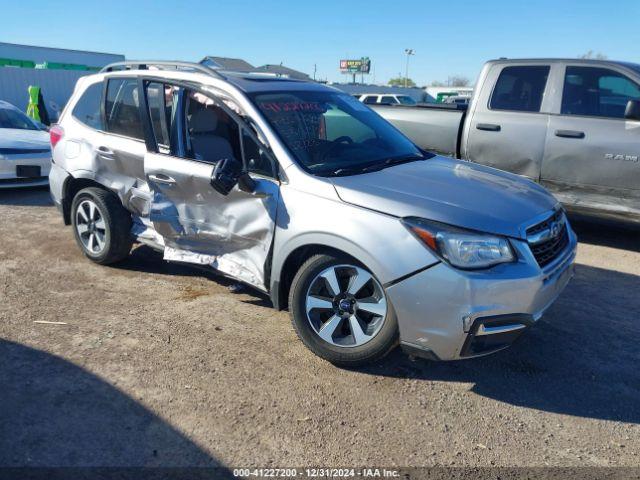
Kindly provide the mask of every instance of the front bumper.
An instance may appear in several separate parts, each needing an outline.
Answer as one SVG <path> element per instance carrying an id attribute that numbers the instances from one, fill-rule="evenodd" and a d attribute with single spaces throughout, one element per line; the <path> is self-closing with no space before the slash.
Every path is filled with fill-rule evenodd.
<path id="1" fill-rule="evenodd" d="M 41 186 L 48 184 L 48 177 L 51 164 L 51 153 L 38 153 L 34 154 L 30 153 L 28 154 L 12 154 L 0 156 L 0 189 L 7 188 L 24 187 Z M 39 167 L 40 172 L 38 176 L 20 176 L 17 174 L 19 166 L 32 167 Z"/>
<path id="2" fill-rule="evenodd" d="M 502 264 L 485 271 L 464 271 L 456 269 L 443 262 L 408 278 L 387 288 L 387 293 L 394 307 L 398 320 L 401 344 L 406 351 L 413 354 L 441 360 L 453 360 L 489 354 L 507 347 L 524 331 L 536 322 L 564 289 L 573 275 L 573 266 L 578 242 L 573 231 L 569 228 L 569 242 L 565 250 L 550 264 L 543 269 L 539 267 L 525 241 L 511 241 L 518 253 L 519 261 L 513 264 Z"/>

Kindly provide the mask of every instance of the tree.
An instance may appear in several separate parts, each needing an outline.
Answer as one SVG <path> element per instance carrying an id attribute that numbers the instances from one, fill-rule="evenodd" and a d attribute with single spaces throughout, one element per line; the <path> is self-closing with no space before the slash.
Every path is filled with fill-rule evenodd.
<path id="1" fill-rule="evenodd" d="M 590 59 L 605 60 L 609 57 L 599 52 L 595 52 L 592 50 L 590 50 L 586 53 L 581 55 L 580 54 L 578 58 L 583 59 Z"/>
<path id="2" fill-rule="evenodd" d="M 470 82 L 470 80 L 466 77 L 458 75 L 451 76 L 448 81 L 449 85 L 449 86 L 460 87 L 464 87 L 469 86 Z"/>
<path id="3" fill-rule="evenodd" d="M 395 77 L 397 78 L 393 78 L 388 81 L 388 85 L 393 86 L 399 86 L 404 87 L 405 85 L 409 87 L 415 87 L 416 85 L 414 81 L 412 79 L 403 77 Z"/>
<path id="4" fill-rule="evenodd" d="M 431 86 L 436 87 L 465 87 L 470 85 L 470 80 L 466 77 L 459 75 L 455 75 L 448 77 L 446 82 L 434 80 L 431 84 Z"/>

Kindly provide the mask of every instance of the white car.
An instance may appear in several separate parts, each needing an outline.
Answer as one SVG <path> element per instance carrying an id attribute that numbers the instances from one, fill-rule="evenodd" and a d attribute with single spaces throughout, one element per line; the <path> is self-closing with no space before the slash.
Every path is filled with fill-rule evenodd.
<path id="1" fill-rule="evenodd" d="M 442 101 L 443 104 L 448 104 L 467 105 L 470 103 L 471 97 L 469 96 L 454 95 L 444 98 Z"/>
<path id="2" fill-rule="evenodd" d="M 0 189 L 14 187 L 47 185 L 49 172 L 51 167 L 51 152 L 49 135 L 44 126 L 32 120 L 17 108 L 8 102 L 0 101 Z"/>
<path id="3" fill-rule="evenodd" d="M 411 105 L 415 105 L 418 103 L 413 98 L 407 95 L 397 94 L 364 94 L 359 96 L 359 100 L 363 103 L 368 104 L 372 104 Z"/>

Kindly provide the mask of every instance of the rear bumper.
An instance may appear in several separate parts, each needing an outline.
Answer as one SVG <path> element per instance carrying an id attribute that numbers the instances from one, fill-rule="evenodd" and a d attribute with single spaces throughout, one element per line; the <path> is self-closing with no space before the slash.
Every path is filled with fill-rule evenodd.
<path id="1" fill-rule="evenodd" d="M 64 199 L 64 185 L 66 180 L 70 176 L 68 172 L 56 164 L 54 162 L 51 166 L 49 174 L 49 181 L 51 197 L 53 201 L 57 206 L 61 206 Z"/>
<path id="2" fill-rule="evenodd" d="M 55 163 L 53 163 L 50 170 L 49 177 L 50 196 L 54 204 L 62 216 L 65 224 L 69 223 L 68 211 L 70 208 L 69 201 L 65 202 L 64 193 L 65 195 L 65 183 L 70 176 L 68 172 Z M 65 205 L 67 210 L 65 213 Z"/>
<path id="3" fill-rule="evenodd" d="M 556 299 L 564 289 L 573 275 L 573 262 L 575 258 L 577 241 L 574 232 L 569 229 L 569 244 L 563 253 L 548 268 L 540 269 L 532 256 L 526 242 L 513 242 L 521 260 L 514 264 L 500 265 L 484 272 L 473 272 L 457 270 L 444 263 L 440 263 L 388 288 L 387 292 L 398 318 L 401 344 L 406 351 L 414 355 L 441 360 L 453 360 L 489 354 L 507 347 L 526 330 L 537 322 L 544 312 Z"/>

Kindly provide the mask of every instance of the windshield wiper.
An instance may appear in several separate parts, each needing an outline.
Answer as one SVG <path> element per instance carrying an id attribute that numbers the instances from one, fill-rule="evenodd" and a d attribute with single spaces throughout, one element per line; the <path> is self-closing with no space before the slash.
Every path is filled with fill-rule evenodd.
<path id="1" fill-rule="evenodd" d="M 333 176 L 342 176 L 358 174 L 366 172 L 365 171 L 365 169 L 361 167 L 342 167 L 335 170 L 328 172 Z"/>
<path id="2" fill-rule="evenodd" d="M 423 156 L 408 155 L 410 156 L 391 157 L 384 160 L 384 161 L 357 167 L 343 167 L 327 172 L 334 176 L 342 176 L 353 175 L 378 171 L 388 167 L 404 163 L 408 163 L 414 161 L 425 160 L 431 157 Z"/>
<path id="3" fill-rule="evenodd" d="M 413 155 L 410 156 L 406 156 L 394 157 L 388 158 L 381 163 L 376 164 L 367 166 L 362 169 L 363 173 L 381 170 L 388 167 L 398 165 L 403 163 L 407 163 L 415 161 L 424 160 L 429 157 L 421 156 L 417 157 Z"/>

